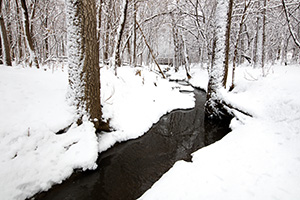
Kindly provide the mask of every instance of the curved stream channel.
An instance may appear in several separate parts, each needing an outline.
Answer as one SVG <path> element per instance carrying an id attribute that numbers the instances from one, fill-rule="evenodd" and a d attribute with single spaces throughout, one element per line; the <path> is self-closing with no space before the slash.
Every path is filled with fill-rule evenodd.
<path id="1" fill-rule="evenodd" d="M 181 160 L 191 161 L 191 153 L 220 139 L 229 132 L 228 121 L 221 124 L 214 124 L 204 123 L 204 105 L 206 97 L 206 93 L 195 89 L 196 105 L 194 109 L 186 110 L 176 110 L 164 116 L 143 136 L 137 139 L 118 144 L 105 152 L 101 153 L 97 161 L 98 167 L 95 171 L 78 172 L 73 174 L 70 178 L 59 185 L 55 186 L 47 192 L 40 193 L 33 198 L 36 200 L 56 200 L 99 200 L 130 200 L 138 198 L 147 190 L 167 171 L 171 168 L 176 161 Z"/>

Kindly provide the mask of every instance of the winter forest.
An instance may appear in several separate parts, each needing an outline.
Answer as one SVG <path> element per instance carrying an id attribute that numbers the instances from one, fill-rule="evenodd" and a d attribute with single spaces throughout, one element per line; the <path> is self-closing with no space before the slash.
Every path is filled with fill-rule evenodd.
<path id="1" fill-rule="evenodd" d="M 93 0 L 0 0 L 0 197 L 7 200 L 42 199 L 252 199 L 284 199 L 295 200 L 300 198 L 300 80 L 300 0 Z"/>

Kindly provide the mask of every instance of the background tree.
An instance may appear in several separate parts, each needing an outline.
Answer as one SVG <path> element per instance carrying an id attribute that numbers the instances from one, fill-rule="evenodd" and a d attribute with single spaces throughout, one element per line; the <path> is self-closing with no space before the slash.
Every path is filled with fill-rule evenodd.
<path id="1" fill-rule="evenodd" d="M 228 74 L 229 62 L 230 44 L 231 28 L 232 20 L 233 0 L 229 0 L 228 4 L 227 19 L 226 29 L 225 36 L 225 48 L 224 69 L 223 86 L 224 87 L 226 88 Z"/>
<path id="2" fill-rule="evenodd" d="M 120 19 L 119 22 L 119 24 L 115 38 L 114 50 L 113 55 L 113 61 L 112 65 L 115 69 L 115 70 L 117 74 L 117 68 L 121 66 L 121 55 L 120 50 L 121 42 L 124 31 L 126 19 L 127 13 L 128 4 L 128 0 L 123 0 Z"/>
<path id="3" fill-rule="evenodd" d="M 137 65 L 137 24 L 136 26 L 137 21 L 138 3 L 136 0 L 133 4 L 133 19 L 132 36 L 132 63 L 135 68 Z"/>
<path id="4" fill-rule="evenodd" d="M 27 5 L 25 0 L 21 0 L 21 5 L 23 12 L 23 20 L 25 36 L 26 44 L 27 44 L 30 56 L 30 63 L 29 61 L 30 66 L 35 66 L 33 67 L 39 68 L 39 64 L 37 56 L 35 50 L 34 45 L 31 34 L 30 28 L 29 15 Z M 32 13 L 34 13 L 33 11 Z"/>
<path id="5" fill-rule="evenodd" d="M 1 37 L 2 47 L 3 63 L 8 66 L 10 66 L 12 65 L 10 51 L 10 45 L 9 45 L 7 33 L 5 24 L 2 12 L 2 0 L 0 0 L 0 21 Z"/>
<path id="6" fill-rule="evenodd" d="M 97 2 L 97 16 L 99 51 L 99 58 L 105 65 L 117 55 L 119 62 L 135 65 L 154 65 L 156 60 L 167 59 L 169 64 L 177 68 L 186 64 L 200 63 L 201 68 L 206 66 L 210 70 L 212 60 L 214 24 L 216 0 L 167 0 L 163 1 L 157 0 L 136 0 L 127 2 L 128 7 L 122 35 L 116 41 L 120 19 L 123 12 L 123 0 L 102 0 Z M 274 0 L 270 1 L 260 0 L 233 0 L 231 23 L 229 42 L 230 47 L 227 58 L 229 66 L 234 63 L 236 67 L 245 62 L 250 62 L 255 66 L 261 68 L 265 64 L 279 62 L 283 64 L 299 63 L 300 58 L 299 54 L 300 50 L 295 41 L 299 41 L 300 29 L 299 19 L 300 15 L 299 0 Z M 34 64 L 33 60 L 42 65 L 46 64 L 51 67 L 66 60 L 66 46 L 67 28 L 65 19 L 66 15 L 64 2 L 55 0 L 42 1 L 34 0 L 2 0 L 2 14 L 7 35 L 8 48 L 10 48 L 11 60 L 18 64 Z M 252 2 L 246 12 L 245 19 L 241 23 L 245 2 Z M 137 20 L 143 30 L 144 38 L 136 25 Z M 118 52 L 114 55 L 115 45 L 119 45 Z M 28 44 L 27 36 L 32 39 Z M 225 86 L 226 77 L 222 81 Z M 27 59 L 33 57 L 37 59 Z M 265 41 L 263 46 L 263 37 Z M 267 74 L 267 67 L 265 73 Z"/>
<path id="7" fill-rule="evenodd" d="M 243 10 L 241 14 L 242 14 L 239 24 L 239 28 L 238 32 L 236 36 L 236 40 L 235 40 L 233 57 L 232 64 L 232 80 L 231 85 L 229 91 L 233 90 L 235 86 L 234 84 L 235 74 L 235 70 L 236 68 L 239 51 L 239 49 L 241 49 L 243 52 L 245 47 L 243 48 L 238 48 L 238 46 L 241 42 L 241 44 L 244 43 L 240 41 L 243 36 L 243 32 L 246 18 L 248 13 L 247 11 L 250 6 L 253 5 L 252 2 L 252 0 L 247 1 L 244 2 L 244 6 Z M 246 53 L 244 52 L 239 53 L 250 60 L 249 59 L 249 57 L 244 55 Z"/>

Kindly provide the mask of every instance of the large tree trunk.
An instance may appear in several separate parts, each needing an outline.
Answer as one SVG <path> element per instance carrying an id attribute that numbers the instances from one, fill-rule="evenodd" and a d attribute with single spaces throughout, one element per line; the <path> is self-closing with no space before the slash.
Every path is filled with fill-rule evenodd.
<path id="1" fill-rule="evenodd" d="M 100 101 L 100 79 L 99 56 L 99 43 L 97 42 L 97 24 L 95 0 L 67 0 L 66 8 L 67 10 L 67 19 L 68 25 L 67 29 L 68 39 L 68 54 L 69 76 L 69 82 L 70 88 L 69 97 L 72 103 L 77 107 L 78 123 L 81 123 L 84 116 L 87 116 L 94 124 L 97 130 L 101 130 L 101 117 L 102 115 Z"/>
<path id="2" fill-rule="evenodd" d="M 2 47 L 3 63 L 8 66 L 10 66 L 12 65 L 11 61 L 10 48 L 8 40 L 7 33 L 4 20 L 2 13 L 2 0 L 0 0 L 0 25 L 1 39 Z"/>
<path id="3" fill-rule="evenodd" d="M 21 0 L 21 5 L 23 12 L 23 20 L 25 35 L 26 42 L 29 50 L 30 56 L 30 63 L 29 61 L 30 66 L 33 66 L 39 68 L 39 65 L 37 57 L 35 51 L 33 42 L 30 31 L 29 17 L 26 2 L 25 0 Z"/>
<path id="4" fill-rule="evenodd" d="M 221 96 L 220 91 L 223 87 L 224 68 L 225 54 L 225 40 L 226 28 L 227 10 L 228 4 L 227 0 L 217 0 L 216 10 L 214 28 L 214 34 L 213 49 L 211 67 L 209 71 L 209 80 L 207 94 L 207 100 L 205 106 L 205 112 L 206 118 L 210 119 L 214 119 L 218 120 L 227 117 L 227 113 L 222 104 L 222 100 Z"/>

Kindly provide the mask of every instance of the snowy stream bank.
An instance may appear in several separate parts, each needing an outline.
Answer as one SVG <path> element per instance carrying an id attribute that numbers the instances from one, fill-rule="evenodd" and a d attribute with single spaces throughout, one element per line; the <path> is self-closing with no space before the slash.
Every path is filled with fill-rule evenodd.
<path id="1" fill-rule="evenodd" d="M 196 103 L 195 108 L 186 110 L 177 110 L 165 115 L 140 138 L 118 144 L 104 152 L 100 154 L 97 162 L 98 168 L 92 171 L 74 174 L 70 179 L 44 193 L 36 196 L 35 200 L 69 199 L 77 200 L 100 199 L 112 200 L 119 199 L 135 199 L 139 197 L 157 181 L 165 172 L 171 168 L 176 161 L 181 160 L 189 161 L 191 158 L 191 153 L 220 139 L 229 132 L 228 124 L 204 124 L 204 104 L 206 99 L 206 95 L 204 91 L 195 90 Z"/>
<path id="2" fill-rule="evenodd" d="M 118 77 L 114 77 L 114 72 L 104 67 L 101 70 L 101 96 L 103 107 L 103 117 L 109 119 L 115 131 L 97 138 L 92 123 L 86 121 L 80 126 L 73 124 L 66 134 L 55 135 L 56 132 L 74 122 L 75 110 L 68 105 L 66 98 L 68 87 L 68 79 L 67 70 L 62 71 L 62 67 L 58 66 L 54 69 L 50 69 L 50 66 L 44 66 L 41 70 L 19 66 L 10 67 L 0 66 L 0 157 L 0 197 L 5 200 L 16 199 L 22 200 L 35 194 L 40 191 L 48 190 L 52 185 L 60 183 L 71 175 L 75 169 L 92 170 L 97 168 L 97 162 L 98 152 L 103 152 L 117 142 L 133 139 L 142 135 L 166 113 L 179 108 L 192 108 L 195 104 L 193 94 L 183 94 L 179 92 L 178 84 L 168 82 L 146 68 L 137 68 L 123 67 L 118 70 Z"/>
<path id="3" fill-rule="evenodd" d="M 237 118 L 231 122 L 232 131 L 221 140 L 192 154 L 192 162 L 179 161 L 148 191 L 140 198 L 144 200 L 186 199 L 193 200 L 203 199 L 210 200 L 228 199 L 233 200 L 243 199 L 268 200 L 278 199 L 283 200 L 300 200 L 300 100 L 300 78 L 300 65 L 286 66 L 274 65 L 276 66 L 266 66 L 268 73 L 266 77 L 261 77 L 261 69 L 254 69 L 250 66 L 243 66 L 238 68 L 236 74 L 236 88 L 230 93 L 224 91 L 224 99 L 233 105 L 253 115 L 253 119 L 236 112 Z M 206 88 L 206 84 L 203 85 L 199 79 L 207 74 L 206 70 L 197 67 L 191 70 L 192 79 L 198 86 Z"/>

